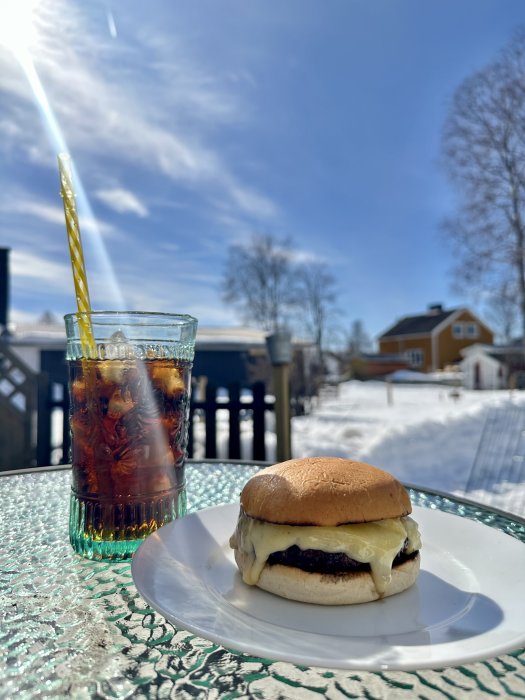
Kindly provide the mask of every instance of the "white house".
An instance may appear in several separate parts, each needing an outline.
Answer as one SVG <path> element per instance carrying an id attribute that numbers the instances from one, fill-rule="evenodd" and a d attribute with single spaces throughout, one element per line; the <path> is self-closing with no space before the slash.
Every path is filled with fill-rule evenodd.
<path id="1" fill-rule="evenodd" d="M 461 349 L 462 360 L 459 364 L 463 378 L 463 386 L 468 389 L 502 389 L 508 387 L 508 368 L 503 355 L 497 348 L 491 345 L 486 345 L 477 343 Z"/>

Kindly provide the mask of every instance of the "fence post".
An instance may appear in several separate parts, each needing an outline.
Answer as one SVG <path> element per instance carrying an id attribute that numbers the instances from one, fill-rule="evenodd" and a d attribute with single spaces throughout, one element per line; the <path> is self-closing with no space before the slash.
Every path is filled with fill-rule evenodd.
<path id="1" fill-rule="evenodd" d="M 263 382 L 256 382 L 252 388 L 253 397 L 252 404 L 253 428 L 253 459 L 263 461 L 266 459 L 265 440 L 265 407 L 266 409 L 265 396 L 266 390 Z"/>
<path id="2" fill-rule="evenodd" d="M 70 446 L 71 436 L 69 422 L 70 400 L 68 384 L 63 384 L 62 389 L 63 393 L 62 398 L 63 422 L 62 457 L 61 464 L 70 464 Z"/>
<path id="3" fill-rule="evenodd" d="M 205 457 L 213 458 L 217 458 L 216 431 L 216 413 L 217 409 L 216 400 L 216 387 L 209 382 L 206 387 L 205 412 L 205 428 L 206 432 L 205 439 Z"/>
<path id="4" fill-rule="evenodd" d="M 229 437 L 228 454 L 229 458 L 240 459 L 241 454 L 240 439 L 240 410 L 241 406 L 240 399 L 240 385 L 237 383 L 228 386 L 229 396 Z"/>
<path id="5" fill-rule="evenodd" d="M 289 366 L 291 359 L 291 335 L 286 331 L 279 331 L 267 337 L 267 347 L 273 369 L 273 385 L 275 397 L 275 416 L 277 444 L 276 449 L 277 462 L 285 461 L 291 458 L 291 431 L 290 408 L 289 379 Z"/>
<path id="6" fill-rule="evenodd" d="M 51 422 L 50 399 L 50 387 L 48 373 L 42 372 L 36 376 L 37 394 L 37 434 L 36 457 L 37 466 L 46 466 L 50 465 L 51 457 Z"/>

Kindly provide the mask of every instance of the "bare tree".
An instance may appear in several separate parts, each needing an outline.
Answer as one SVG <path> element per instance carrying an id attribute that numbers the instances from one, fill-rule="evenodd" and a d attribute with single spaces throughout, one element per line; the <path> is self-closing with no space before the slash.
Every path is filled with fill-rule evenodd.
<path id="1" fill-rule="evenodd" d="M 523 337 L 525 341 L 525 30 L 518 31 L 509 44 L 494 62 L 465 80 L 456 91 L 445 126 L 443 138 L 443 151 L 444 161 L 458 194 L 458 211 L 456 219 L 447 222 L 447 230 L 458 258 L 455 276 L 463 288 L 483 287 L 485 291 L 498 292 L 504 279 L 513 279 L 516 283 Z"/>
<path id="2" fill-rule="evenodd" d="M 245 320 L 254 322 L 267 331 L 274 331 L 284 324 L 296 301 L 294 266 L 292 262 L 292 253 L 289 239 L 284 239 L 279 241 L 269 234 L 254 234 L 246 244 L 236 244 L 230 247 L 223 282 L 223 300 L 236 306 Z"/>
<path id="3" fill-rule="evenodd" d="M 297 270 L 297 278 L 299 286 L 299 294 L 298 305 L 301 310 L 308 331 L 311 335 L 316 347 L 319 365 L 322 370 L 324 366 L 324 358 L 325 338 L 330 320 L 335 311 L 336 294 L 335 289 L 335 279 L 324 263 L 320 262 L 299 264 Z"/>
<path id="4" fill-rule="evenodd" d="M 243 318 L 259 325 L 265 330 L 272 332 L 285 326 L 305 331 L 312 337 L 317 353 L 317 370 L 320 376 L 324 373 L 325 338 L 336 309 L 335 279 L 323 262 L 302 262 L 297 250 L 292 249 L 290 239 L 278 240 L 268 234 L 255 234 L 247 244 L 237 244 L 230 247 L 223 282 L 223 300 L 236 306 Z"/>
<path id="5" fill-rule="evenodd" d="M 509 279 L 503 281 L 500 289 L 491 295 L 487 304 L 487 315 L 488 319 L 493 325 L 499 338 L 502 342 L 507 344 L 511 342 L 514 334 L 519 313 L 519 306 L 516 299 L 516 285 Z"/>
<path id="6" fill-rule="evenodd" d="M 363 353 L 369 351 L 371 347 L 371 341 L 369 336 L 365 329 L 362 321 L 358 319 L 352 322 L 350 332 L 348 336 L 347 347 L 350 358 L 357 357 Z"/>

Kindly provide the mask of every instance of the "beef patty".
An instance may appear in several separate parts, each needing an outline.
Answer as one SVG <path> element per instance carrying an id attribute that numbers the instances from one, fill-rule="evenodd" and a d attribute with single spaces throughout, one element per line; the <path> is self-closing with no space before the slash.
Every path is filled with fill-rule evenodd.
<path id="1" fill-rule="evenodd" d="M 330 553 L 312 549 L 301 550 L 296 544 L 287 549 L 279 552 L 272 553 L 267 560 L 267 565 L 271 566 L 277 564 L 294 567 L 310 573 L 332 574 L 361 571 L 370 571 L 370 564 L 359 562 L 342 553 Z M 393 561 L 393 567 L 416 557 L 419 552 L 406 553 L 408 541 L 405 541 L 404 545 Z"/>

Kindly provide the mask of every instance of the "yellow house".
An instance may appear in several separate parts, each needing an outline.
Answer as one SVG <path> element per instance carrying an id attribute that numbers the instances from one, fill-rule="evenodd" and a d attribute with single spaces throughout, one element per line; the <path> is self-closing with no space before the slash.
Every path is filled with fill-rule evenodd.
<path id="1" fill-rule="evenodd" d="M 439 304 L 429 306 L 426 313 L 413 316 L 407 316 L 400 319 L 379 337 L 379 350 L 381 354 L 396 354 L 404 356 L 414 370 L 429 372 L 444 368 L 461 360 L 461 349 L 476 343 L 491 345 L 493 341 L 493 332 L 474 314 L 467 308 L 446 310 Z"/>

